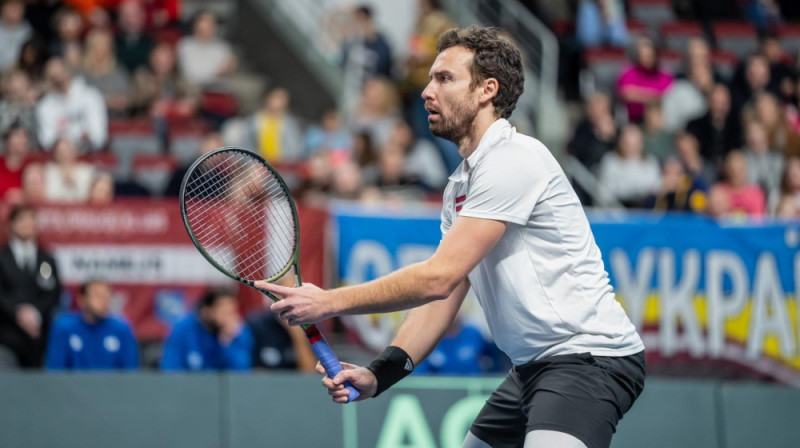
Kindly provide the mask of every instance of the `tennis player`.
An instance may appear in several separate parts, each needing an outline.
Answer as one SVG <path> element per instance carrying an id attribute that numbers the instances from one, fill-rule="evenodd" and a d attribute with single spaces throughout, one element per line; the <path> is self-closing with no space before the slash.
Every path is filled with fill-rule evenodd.
<path id="1" fill-rule="evenodd" d="M 361 393 L 361 399 L 375 397 L 411 372 L 437 345 L 457 312 L 470 286 L 474 289 L 496 343 L 513 361 L 513 368 L 479 413 L 464 442 L 463 448 L 517 447 L 608 448 L 617 423 L 643 390 L 645 374 L 644 344 L 615 296 L 581 204 L 558 163 L 541 142 L 516 132 L 507 120 L 523 90 L 523 72 L 519 51 L 493 28 L 472 27 L 447 31 L 438 40 L 438 55 L 430 70 L 430 82 L 423 92 L 432 133 L 455 142 L 464 160 L 452 175 L 444 193 L 440 245 L 431 258 L 365 284 L 324 291 L 308 283 L 298 289 L 258 282 L 257 286 L 284 297 L 270 309 L 293 325 L 316 322 L 336 315 L 388 312 L 411 308 L 390 347 L 366 368 L 349 365 L 333 379 L 322 380 L 335 402 L 344 403 L 348 393 L 341 384 L 349 380 Z"/>

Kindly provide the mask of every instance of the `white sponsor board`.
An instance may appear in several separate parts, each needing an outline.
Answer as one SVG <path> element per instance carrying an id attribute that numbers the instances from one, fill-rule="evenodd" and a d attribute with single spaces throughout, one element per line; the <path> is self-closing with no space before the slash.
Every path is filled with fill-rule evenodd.
<path id="1" fill-rule="evenodd" d="M 115 283 L 158 284 L 224 284 L 232 281 L 215 269 L 193 246 L 179 245 L 109 245 L 85 244 L 71 245 L 60 244 L 53 247 L 53 253 L 60 271 L 61 280 L 67 283 L 79 284 L 89 279 L 98 278 Z"/>

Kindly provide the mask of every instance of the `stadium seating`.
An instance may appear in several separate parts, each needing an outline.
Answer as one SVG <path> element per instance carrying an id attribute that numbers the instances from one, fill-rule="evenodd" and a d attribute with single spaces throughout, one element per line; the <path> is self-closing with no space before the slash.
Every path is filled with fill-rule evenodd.
<path id="1" fill-rule="evenodd" d="M 154 39 L 158 42 L 164 42 L 174 46 L 176 45 L 183 35 L 179 29 L 171 28 L 166 28 L 154 31 Z"/>
<path id="2" fill-rule="evenodd" d="M 138 154 L 159 154 L 163 150 L 160 140 L 156 134 L 151 119 L 138 119 L 136 120 L 114 120 L 109 123 L 109 150 L 118 157 L 118 162 L 115 177 L 119 179 L 128 179 L 131 174 L 134 156 Z"/>
<path id="3" fill-rule="evenodd" d="M 791 54 L 792 58 L 797 58 L 800 51 L 800 23 L 786 23 L 781 25 L 777 28 L 777 32 L 780 37 L 781 44 L 784 50 Z"/>
<path id="4" fill-rule="evenodd" d="M 663 23 L 673 21 L 676 19 L 670 0 L 630 0 L 630 18 L 644 23 L 653 31 L 658 30 Z"/>
<path id="5" fill-rule="evenodd" d="M 98 169 L 112 173 L 116 171 L 119 161 L 117 155 L 109 152 L 93 152 L 81 156 L 80 160 L 93 165 Z"/>
<path id="6" fill-rule="evenodd" d="M 173 173 L 177 167 L 177 163 L 175 159 L 169 155 L 155 154 L 139 154 L 134 157 L 132 165 L 132 180 L 133 180 L 147 189 L 155 196 L 160 196 L 163 192 Z"/>
<path id="7" fill-rule="evenodd" d="M 649 28 L 646 23 L 640 21 L 632 20 L 626 20 L 626 26 L 630 42 L 636 39 L 644 37 L 652 38 L 653 36 L 652 29 Z"/>
<path id="8" fill-rule="evenodd" d="M 745 22 L 716 22 L 711 25 L 716 39 L 717 47 L 721 50 L 728 51 L 735 54 L 740 58 L 744 58 L 758 49 L 758 41 L 755 28 L 749 23 Z"/>
<path id="9" fill-rule="evenodd" d="M 683 72 L 685 70 L 684 63 L 684 54 L 681 52 L 669 49 L 664 49 L 659 52 L 660 66 L 661 69 L 673 75 Z"/>
<path id="10" fill-rule="evenodd" d="M 660 29 L 661 42 L 663 47 L 682 52 L 686 50 L 688 40 L 693 37 L 704 37 L 704 33 L 699 23 L 693 22 L 678 21 L 663 24 Z"/>
<path id="11" fill-rule="evenodd" d="M 721 50 L 716 50 L 712 52 L 711 58 L 714 69 L 725 79 L 731 79 L 735 72 L 739 59 L 736 54 Z"/>
<path id="12" fill-rule="evenodd" d="M 169 122 L 170 135 L 169 152 L 179 164 L 184 165 L 189 163 L 198 157 L 203 136 L 207 132 L 207 127 L 205 123 L 201 121 L 191 120 L 177 120 Z"/>
<path id="13" fill-rule="evenodd" d="M 232 117 L 236 115 L 238 111 L 238 102 L 234 94 L 226 91 L 208 90 L 204 90 L 201 95 L 200 106 L 202 111 L 220 116 L 228 117 Z"/>
<path id="14" fill-rule="evenodd" d="M 25 160 L 27 164 L 43 164 L 49 162 L 51 158 L 51 152 L 39 151 L 37 152 L 33 152 L 27 155 Z"/>
<path id="15" fill-rule="evenodd" d="M 604 48 L 587 49 L 584 53 L 584 59 L 587 71 L 590 75 L 594 84 L 594 89 L 607 92 L 613 92 L 617 80 L 622 70 L 628 63 L 628 57 L 625 50 L 617 48 Z"/>
<path id="16" fill-rule="evenodd" d="M 553 33 L 561 39 L 570 36 L 574 33 L 575 29 L 575 23 L 571 20 L 560 19 L 558 20 L 554 20 L 551 26 Z"/>

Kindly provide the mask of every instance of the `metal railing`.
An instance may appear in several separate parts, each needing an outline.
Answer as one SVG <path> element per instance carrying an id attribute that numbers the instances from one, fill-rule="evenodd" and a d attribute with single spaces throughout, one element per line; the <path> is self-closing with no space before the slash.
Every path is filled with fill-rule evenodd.
<path id="1" fill-rule="evenodd" d="M 324 15 L 331 11 L 333 3 L 327 0 L 252 0 L 253 4 L 258 6 L 273 27 L 302 59 L 310 70 L 316 74 L 318 78 L 333 98 L 341 99 L 345 82 L 343 72 L 331 58 L 331 54 L 323 45 L 327 36 L 320 37 L 320 27 L 324 20 Z"/>

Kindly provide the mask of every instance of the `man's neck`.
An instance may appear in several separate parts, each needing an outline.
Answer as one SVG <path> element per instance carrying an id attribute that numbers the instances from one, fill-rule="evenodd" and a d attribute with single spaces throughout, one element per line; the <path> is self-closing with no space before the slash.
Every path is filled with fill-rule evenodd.
<path id="1" fill-rule="evenodd" d="M 68 96 L 72 83 L 72 81 L 66 81 L 62 87 L 57 88 L 58 93 L 63 96 Z"/>
<path id="2" fill-rule="evenodd" d="M 727 114 L 725 113 L 715 112 L 711 111 L 710 114 L 711 119 L 714 126 L 719 127 L 724 127 L 725 124 L 727 120 Z"/>
<path id="3" fill-rule="evenodd" d="M 10 236 L 10 241 L 12 241 L 18 244 L 35 244 L 33 238 L 24 239 L 19 237 L 15 235 Z"/>
<path id="4" fill-rule="evenodd" d="M 482 138 L 490 126 L 500 118 L 491 114 L 479 114 L 475 119 L 472 129 L 472 132 L 460 140 L 457 144 L 461 157 L 467 159 L 477 148 Z"/>
<path id="5" fill-rule="evenodd" d="M 100 320 L 93 313 L 82 311 L 82 317 L 85 323 L 91 325 L 96 323 Z"/>
<path id="6" fill-rule="evenodd" d="M 20 156 L 16 154 L 7 154 L 5 160 L 6 168 L 13 171 L 17 171 L 22 168 L 25 160 L 25 156 Z"/>

